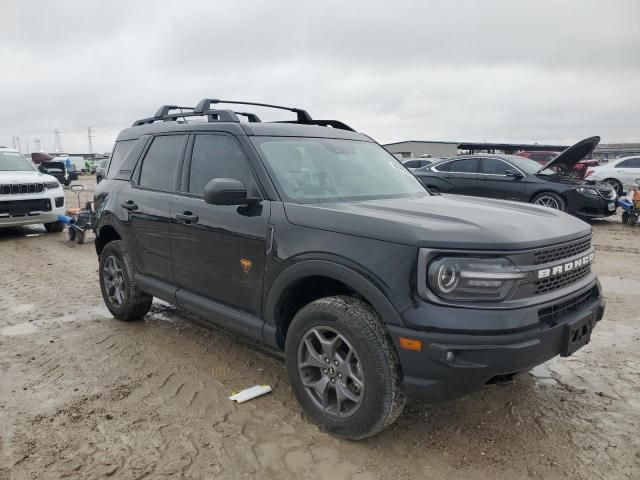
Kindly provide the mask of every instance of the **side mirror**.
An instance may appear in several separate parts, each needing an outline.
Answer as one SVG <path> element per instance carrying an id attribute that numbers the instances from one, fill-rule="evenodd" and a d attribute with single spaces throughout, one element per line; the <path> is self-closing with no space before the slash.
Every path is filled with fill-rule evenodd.
<path id="1" fill-rule="evenodd" d="M 229 178 L 214 178 L 207 183 L 204 190 L 204 201 L 209 204 L 216 205 L 254 205 L 260 202 L 259 198 L 248 197 L 245 185 L 240 180 Z"/>
<path id="2" fill-rule="evenodd" d="M 516 170 L 506 170 L 505 173 L 505 175 L 511 177 L 515 179 L 519 179 L 524 178 L 524 175 L 520 172 Z"/>

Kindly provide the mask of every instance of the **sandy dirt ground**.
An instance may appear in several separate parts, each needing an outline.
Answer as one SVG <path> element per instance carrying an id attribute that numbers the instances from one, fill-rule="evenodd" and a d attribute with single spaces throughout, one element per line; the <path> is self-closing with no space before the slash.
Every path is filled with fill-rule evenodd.
<path id="1" fill-rule="evenodd" d="M 521 479 L 640 479 L 640 227 L 625 227 L 615 218 L 593 224 L 596 264 L 609 306 L 589 345 L 568 359 L 555 359 L 519 378 L 514 385 L 489 388 L 450 403 L 431 405 L 412 401 L 396 424 L 375 438 L 360 442 L 343 441 L 321 432 L 304 418 L 287 383 L 283 362 L 268 351 L 221 329 L 202 326 L 173 307 L 159 302 L 142 322 L 126 323 L 112 320 L 101 299 L 97 277 L 97 261 L 91 238 L 85 246 L 67 242 L 65 233 L 45 235 L 42 226 L 0 231 L 0 479 L 98 478 L 289 479 Z M 273 393 L 239 406 L 226 399 L 232 391 L 260 383 L 271 384 Z"/>

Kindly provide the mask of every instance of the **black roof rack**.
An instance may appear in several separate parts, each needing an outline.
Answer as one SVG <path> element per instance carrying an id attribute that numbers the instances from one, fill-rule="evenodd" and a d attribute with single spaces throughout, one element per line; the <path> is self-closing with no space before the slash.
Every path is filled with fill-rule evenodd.
<path id="1" fill-rule="evenodd" d="M 164 105 L 159 108 L 154 116 L 138 120 L 133 123 L 133 126 L 145 125 L 160 121 L 176 121 L 180 118 L 184 118 L 200 116 L 207 116 L 209 122 L 216 121 L 239 122 L 238 115 L 246 117 L 248 122 L 253 123 L 258 123 L 262 121 L 256 114 L 247 112 L 238 112 L 223 109 L 217 110 L 210 109 L 212 104 L 228 104 L 247 105 L 278 109 L 290 111 L 296 114 L 296 121 L 281 121 L 273 123 L 285 123 L 315 125 L 353 131 L 355 130 L 339 120 L 313 120 L 306 110 L 295 108 L 261 103 L 223 100 L 217 99 L 203 99 L 198 103 L 196 107 L 188 107 L 173 105 Z M 180 110 L 180 112 L 170 113 L 174 110 Z"/>

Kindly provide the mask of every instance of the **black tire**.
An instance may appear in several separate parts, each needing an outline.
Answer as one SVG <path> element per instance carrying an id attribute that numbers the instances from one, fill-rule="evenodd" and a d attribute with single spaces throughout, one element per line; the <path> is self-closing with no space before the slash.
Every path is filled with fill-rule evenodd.
<path id="1" fill-rule="evenodd" d="M 70 241 L 74 241 L 76 237 L 76 229 L 71 226 L 69 226 L 68 231 L 68 238 Z"/>
<path id="2" fill-rule="evenodd" d="M 85 239 L 85 232 L 81 230 L 78 230 L 76 233 L 75 238 L 77 243 L 79 244 L 83 244 Z"/>
<path id="3" fill-rule="evenodd" d="M 537 205 L 546 206 L 547 208 L 551 208 L 562 211 L 566 211 L 566 203 L 564 199 L 559 195 L 553 192 L 541 192 L 536 195 L 531 199 L 531 203 Z"/>
<path id="4" fill-rule="evenodd" d="M 630 214 L 626 211 L 623 211 L 621 217 L 622 224 L 628 224 Z"/>
<path id="5" fill-rule="evenodd" d="M 64 228 L 65 223 L 58 221 L 54 222 L 44 224 L 45 229 L 47 233 L 54 233 L 61 232 Z"/>
<path id="6" fill-rule="evenodd" d="M 382 324 L 378 315 L 367 303 L 355 298 L 344 296 L 336 296 L 319 299 L 303 307 L 295 316 L 287 332 L 285 350 L 287 371 L 290 384 L 303 410 L 320 428 L 340 437 L 354 440 L 366 438 L 375 435 L 393 423 L 401 413 L 406 402 L 401 370 L 392 341 Z M 312 376 L 307 369 L 317 370 L 317 375 L 328 378 L 317 365 L 309 365 L 309 360 L 322 363 L 317 356 L 300 357 L 307 347 L 306 338 L 323 329 L 340 337 L 338 350 L 342 349 L 344 355 L 346 345 L 354 351 L 362 386 L 362 390 L 346 375 L 338 372 L 353 371 L 352 365 L 347 363 L 335 364 L 335 374 L 332 369 L 333 384 L 323 383 L 331 390 L 326 399 L 337 398 L 338 383 L 349 387 L 349 393 L 360 398 L 357 402 L 346 402 L 354 411 L 343 416 L 323 410 L 313 392 L 303 382 L 313 383 Z"/>
<path id="7" fill-rule="evenodd" d="M 102 295 L 106 305 L 115 318 L 127 321 L 139 319 L 145 315 L 149 310 L 152 303 L 153 297 L 139 290 L 135 281 L 133 265 L 132 267 L 124 242 L 117 240 L 107 244 L 102 251 L 99 258 L 99 278 Z M 107 286 L 110 275 L 104 268 L 112 263 L 110 259 L 114 259 L 119 266 L 122 274 L 119 283 L 122 287 L 122 301 L 118 303 L 113 297 L 113 289 Z"/>
<path id="8" fill-rule="evenodd" d="M 623 187 L 621 182 L 616 179 L 612 178 L 609 178 L 604 180 L 604 182 L 609 184 L 615 191 L 616 195 L 619 197 L 622 195 L 623 191 Z"/>

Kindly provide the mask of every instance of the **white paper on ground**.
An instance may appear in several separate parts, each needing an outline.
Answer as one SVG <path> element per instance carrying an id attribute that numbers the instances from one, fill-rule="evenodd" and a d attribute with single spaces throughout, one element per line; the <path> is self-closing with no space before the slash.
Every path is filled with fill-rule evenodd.
<path id="1" fill-rule="evenodd" d="M 240 391 L 229 397 L 229 400 L 235 401 L 239 404 L 257 397 L 273 391 L 269 385 L 256 385 L 256 386 Z"/>

